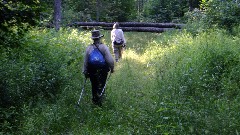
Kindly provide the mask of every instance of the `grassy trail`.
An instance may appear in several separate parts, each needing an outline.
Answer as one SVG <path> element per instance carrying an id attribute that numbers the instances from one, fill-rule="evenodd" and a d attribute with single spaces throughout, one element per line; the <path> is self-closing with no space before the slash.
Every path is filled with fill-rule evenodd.
<path id="1" fill-rule="evenodd" d="M 89 32 L 84 32 L 79 35 L 75 30 L 70 34 L 77 40 L 72 40 L 67 32 L 61 39 L 67 43 L 54 42 L 62 55 L 54 48 L 49 52 L 53 53 L 54 58 L 59 58 L 57 56 L 70 56 L 66 60 L 77 59 L 70 66 L 64 67 L 59 70 L 66 79 L 61 92 L 53 102 L 46 102 L 40 98 L 33 109 L 30 105 L 25 105 L 23 109 L 23 119 L 19 134 L 72 134 L 77 135 L 88 134 L 92 135 L 97 134 L 124 134 L 201 134 L 239 134 L 239 123 L 240 119 L 238 110 L 239 110 L 239 61 L 239 36 L 231 37 L 224 32 L 218 31 L 206 32 L 194 37 L 190 33 L 182 32 L 158 34 L 154 33 L 148 33 L 126 32 L 125 36 L 127 40 L 127 47 L 123 54 L 123 59 L 115 65 L 115 71 L 111 76 L 107 84 L 106 91 L 106 97 L 102 107 L 94 106 L 91 101 L 91 87 L 89 79 L 85 88 L 85 92 L 81 101 L 79 111 L 75 107 L 81 91 L 82 83 L 84 78 L 81 71 L 84 49 L 91 41 Z M 103 41 L 111 50 L 110 31 L 103 31 L 104 36 Z M 71 39 L 71 45 L 67 39 Z M 63 60 L 58 59 L 57 63 Z M 44 35 L 42 40 L 45 41 Z M 82 46 L 78 46 L 80 42 Z M 67 50 L 66 54 L 63 50 Z"/>
<path id="2" fill-rule="evenodd" d="M 143 53 L 144 46 L 140 44 L 133 44 L 128 38 L 128 48 L 124 51 L 123 55 L 123 59 L 119 62 L 115 64 L 115 71 L 110 77 L 109 81 L 107 82 L 106 95 L 106 100 L 105 100 L 102 108 L 95 107 L 91 104 L 90 81 L 87 87 L 88 91 L 84 102 L 85 106 L 84 116 L 86 115 L 90 118 L 85 118 L 83 126 L 89 126 L 85 128 L 94 127 L 90 130 L 91 132 L 110 133 L 132 134 L 137 133 L 154 133 L 154 130 L 156 130 L 156 123 L 154 123 L 154 115 L 156 109 L 157 91 L 154 84 L 155 82 L 155 78 L 151 67 L 149 67 L 148 63 L 145 59 L 145 55 Z M 132 49 L 134 45 L 137 46 L 143 46 L 138 48 L 140 50 L 135 49 L 135 50 Z M 150 41 L 144 40 L 143 44 Z M 139 35 L 135 35 L 135 37 L 139 37 Z M 136 42 L 136 39 L 132 40 Z"/>

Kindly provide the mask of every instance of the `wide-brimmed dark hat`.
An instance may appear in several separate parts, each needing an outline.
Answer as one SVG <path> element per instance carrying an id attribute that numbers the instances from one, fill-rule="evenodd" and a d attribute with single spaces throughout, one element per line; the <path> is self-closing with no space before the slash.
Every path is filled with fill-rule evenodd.
<path id="1" fill-rule="evenodd" d="M 99 30 L 94 30 L 93 29 L 91 38 L 94 39 L 100 38 L 104 36 L 105 35 L 101 35 Z"/>

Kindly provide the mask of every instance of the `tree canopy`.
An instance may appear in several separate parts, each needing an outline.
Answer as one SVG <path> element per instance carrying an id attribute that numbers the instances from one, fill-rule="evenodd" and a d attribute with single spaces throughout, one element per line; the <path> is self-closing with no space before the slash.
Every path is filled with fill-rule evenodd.
<path id="1" fill-rule="evenodd" d="M 0 130 L 0 134 L 125 134 L 176 134 L 180 132 L 184 134 L 239 134 L 240 117 L 237 111 L 239 107 L 240 83 L 239 45 L 240 39 L 240 0 L 234 0 L 96 0 L 0 0 L 0 7 Z M 128 42 L 124 59 L 116 66 L 118 71 L 108 84 L 113 95 L 108 95 L 107 108 L 95 109 L 89 104 L 84 104 L 80 115 L 73 106 L 83 79 L 81 68 L 84 58 L 84 50 L 91 41 L 91 33 L 78 26 L 88 24 L 105 26 L 112 26 L 117 20 L 124 31 L 132 31 L 133 27 L 144 28 L 135 30 L 140 32 L 126 32 L 125 34 Z M 174 30 L 170 32 L 165 32 L 165 30 L 173 27 L 178 28 L 184 26 L 184 31 Z M 148 32 L 153 27 L 165 33 L 159 34 Z M 110 37 L 110 32 L 106 30 L 101 30 L 105 37 Z M 110 38 L 105 38 L 106 45 L 111 45 Z M 77 28 L 68 28 L 73 24 L 77 24 Z M 86 94 L 88 100 L 91 94 Z M 149 33 L 140 33 L 144 31 Z"/>
<path id="2" fill-rule="evenodd" d="M 168 22 L 177 22 L 185 23 L 189 21 L 203 22 L 204 24 L 211 25 L 216 25 L 230 29 L 236 25 L 237 25 L 240 20 L 240 2 L 233 0 L 173 0 L 169 1 L 165 0 L 89 0 L 85 1 L 73 0 L 64 0 L 61 4 L 60 15 L 61 21 L 58 25 L 65 26 L 73 22 L 149 22 L 161 23 Z M 54 20 L 54 1 L 50 0 L 4 0 L 0 2 L 1 11 L 0 9 L 0 26 L 1 30 L 0 34 L 1 40 L 1 44 L 7 44 L 11 46 L 18 46 L 18 40 L 24 32 L 26 30 L 31 26 L 53 27 L 55 21 Z"/>

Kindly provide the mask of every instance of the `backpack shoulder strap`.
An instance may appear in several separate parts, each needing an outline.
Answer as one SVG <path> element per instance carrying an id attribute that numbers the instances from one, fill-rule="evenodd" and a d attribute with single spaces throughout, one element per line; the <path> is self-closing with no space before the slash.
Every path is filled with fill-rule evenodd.
<path id="1" fill-rule="evenodd" d="M 96 44 L 93 43 L 93 46 L 94 44 L 96 48 L 97 48 L 104 58 L 105 60 L 105 57 Z"/>

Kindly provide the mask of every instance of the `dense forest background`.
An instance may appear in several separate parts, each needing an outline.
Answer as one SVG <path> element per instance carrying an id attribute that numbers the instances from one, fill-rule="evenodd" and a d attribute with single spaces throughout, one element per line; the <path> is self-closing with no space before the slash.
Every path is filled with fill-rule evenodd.
<path id="1" fill-rule="evenodd" d="M 53 0 L 1 0 L 0 5 L 0 128 L 0 134 L 99 134 L 112 134 L 176 134 L 180 132 L 184 134 L 239 134 L 239 110 L 240 92 L 239 50 L 240 32 L 240 0 L 234 0 Z M 76 101 L 84 79 L 81 73 L 81 69 L 85 47 L 91 42 L 90 31 L 79 28 L 71 28 L 67 25 L 76 22 L 118 22 L 170 23 L 184 24 L 182 30 L 163 33 L 146 33 L 126 32 L 127 43 L 126 56 L 117 66 L 117 72 L 110 80 L 108 87 L 109 95 L 105 105 L 102 109 L 91 107 L 86 100 L 90 100 L 90 95 L 86 95 L 85 102 L 81 105 L 81 114 L 72 106 Z M 104 42 L 111 45 L 109 31 L 102 31 L 105 36 Z"/>
<path id="2" fill-rule="evenodd" d="M 151 22 L 162 23 L 167 22 L 186 23 L 195 20 L 195 22 L 201 23 L 202 21 L 210 27 L 217 24 L 221 27 L 231 28 L 231 27 L 239 22 L 239 1 L 235 0 L 173 0 L 169 1 L 163 0 L 102 0 L 90 0 L 86 1 L 70 0 L 63 1 L 59 0 L 51 1 L 53 0 L 38 0 L 28 1 L 2 0 L 1 3 L 1 37 L 7 37 L 5 32 L 15 33 L 17 35 L 8 35 L 12 38 L 18 38 L 24 30 L 31 26 L 46 27 L 52 27 L 57 24 L 63 26 L 75 22 L 125 22 L 129 21 L 134 22 Z M 8 39 L 3 38 L 2 42 L 8 41 Z"/>
<path id="3" fill-rule="evenodd" d="M 166 22 L 185 23 L 192 21 L 203 24 L 208 25 L 207 27 L 212 27 L 213 25 L 217 25 L 221 27 L 230 28 L 239 22 L 239 0 L 173 0 L 169 1 L 165 0 L 97 0 L 80 1 L 76 0 L 67 0 L 63 1 L 59 0 L 51 1 L 53 0 L 32 0 L 34 1 L 24 0 L 17 1 L 15 0 L 4 0 L 0 2 L 1 10 L 1 31 L 0 35 L 1 39 L 1 43 L 12 42 L 18 43 L 13 40 L 21 37 L 25 30 L 32 26 L 43 27 L 65 26 L 73 22 L 100 22 L 98 21 L 107 22 L 125 22 L 129 21 L 134 22 L 153 22 L 162 23 Z M 11 37 L 11 40 L 7 38 L 5 37 Z M 60 26 L 56 26 L 57 23 Z"/>

